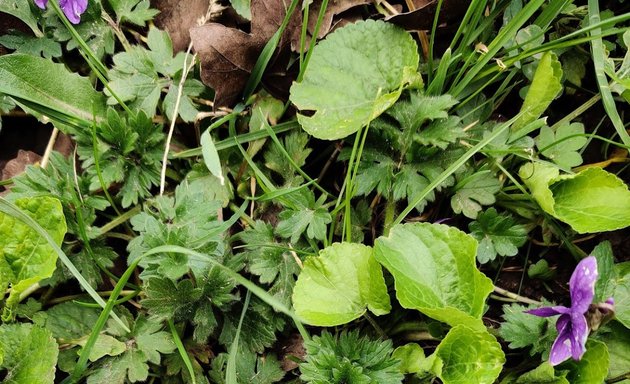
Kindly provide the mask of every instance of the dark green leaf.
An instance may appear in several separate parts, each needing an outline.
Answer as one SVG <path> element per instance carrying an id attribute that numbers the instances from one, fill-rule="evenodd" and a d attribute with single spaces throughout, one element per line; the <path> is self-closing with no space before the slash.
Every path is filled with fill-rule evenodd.
<path id="1" fill-rule="evenodd" d="M 495 259 L 497 255 L 504 256 L 512 256 L 516 255 L 520 246 L 524 245 L 527 239 L 527 228 L 523 225 L 517 224 L 513 217 L 508 214 L 498 214 L 495 208 L 491 208 L 479 214 L 476 221 L 471 222 L 469 225 L 470 234 L 479 241 L 479 246 L 477 252 L 477 259 L 482 264 Z"/>

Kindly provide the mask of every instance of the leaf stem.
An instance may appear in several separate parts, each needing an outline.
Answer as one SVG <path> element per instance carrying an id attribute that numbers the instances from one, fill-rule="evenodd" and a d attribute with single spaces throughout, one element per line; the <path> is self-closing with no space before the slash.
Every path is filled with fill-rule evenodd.
<path id="1" fill-rule="evenodd" d="M 511 299 L 516 300 L 523 303 L 537 305 L 542 305 L 543 303 L 539 301 L 534 300 L 517 294 L 506 290 L 497 286 L 494 286 L 494 292 L 498 294 Z"/>

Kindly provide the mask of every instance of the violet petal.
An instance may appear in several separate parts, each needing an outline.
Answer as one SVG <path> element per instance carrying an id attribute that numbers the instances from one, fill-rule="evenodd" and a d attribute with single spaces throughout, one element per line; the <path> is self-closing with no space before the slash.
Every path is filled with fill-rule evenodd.
<path id="1" fill-rule="evenodd" d="M 34 0 L 35 3 L 39 8 L 44 9 L 46 8 L 48 0 Z"/>
<path id="2" fill-rule="evenodd" d="M 580 360 L 586 350 L 585 345 L 588 337 L 589 331 L 587 320 L 583 314 L 573 313 L 571 316 L 570 332 L 571 334 L 571 352 L 573 360 Z"/>
<path id="3" fill-rule="evenodd" d="M 572 311 L 584 314 L 588 309 L 593 300 L 595 284 L 598 276 L 597 265 L 597 259 L 593 256 L 589 256 L 580 261 L 576 267 L 570 279 L 570 284 L 571 307 Z"/>
<path id="4" fill-rule="evenodd" d="M 554 366 L 559 364 L 571 357 L 571 334 L 570 330 L 571 326 L 569 321 L 563 322 L 564 327 L 559 330 L 559 333 L 551 348 L 549 360 L 550 364 Z"/>
<path id="5" fill-rule="evenodd" d="M 562 306 L 554 306 L 552 307 L 544 307 L 525 311 L 526 313 L 535 315 L 541 317 L 549 317 L 557 315 L 565 314 L 569 314 L 571 312 L 570 308 Z"/>
<path id="6" fill-rule="evenodd" d="M 87 8 L 88 0 L 60 0 L 59 4 L 64 13 L 70 22 L 74 24 L 79 24 L 81 15 Z"/>

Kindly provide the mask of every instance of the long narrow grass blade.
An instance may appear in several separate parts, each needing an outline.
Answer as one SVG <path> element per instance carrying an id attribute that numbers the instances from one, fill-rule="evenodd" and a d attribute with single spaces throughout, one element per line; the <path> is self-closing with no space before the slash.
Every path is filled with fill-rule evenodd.
<path id="1" fill-rule="evenodd" d="M 249 302 L 251 297 L 251 291 L 247 291 L 245 298 L 243 307 L 241 315 L 239 321 L 234 339 L 230 348 L 226 369 L 226 379 L 225 377 L 226 384 L 238 384 L 237 378 L 236 365 L 238 355 L 238 351 L 240 339 L 240 335 L 245 315 L 249 306 Z"/>
<path id="2" fill-rule="evenodd" d="M 191 378 L 191 383 L 196 384 L 196 379 L 192 363 L 175 327 L 173 320 L 169 318 L 168 325 L 172 335 L 174 342 Z"/>
<path id="3" fill-rule="evenodd" d="M 592 59 L 594 64 L 596 78 L 604 107 L 611 121 L 622 141 L 626 145 L 630 145 L 630 136 L 626 130 L 618 112 L 610 89 L 608 80 L 605 73 L 605 53 L 602 38 L 594 38 L 591 42 Z M 599 4 L 599 0 L 588 0 L 589 25 L 593 25 L 600 22 Z M 591 31 L 591 35 L 601 33 L 600 28 L 596 28 Z"/>

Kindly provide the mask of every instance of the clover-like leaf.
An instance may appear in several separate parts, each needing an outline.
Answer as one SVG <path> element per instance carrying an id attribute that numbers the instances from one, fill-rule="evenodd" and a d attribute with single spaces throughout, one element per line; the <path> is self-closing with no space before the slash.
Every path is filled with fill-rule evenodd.
<path id="1" fill-rule="evenodd" d="M 416 44 L 407 32 L 391 24 L 380 21 L 369 20 L 355 23 L 339 29 L 330 35 L 315 48 L 303 80 L 291 86 L 291 101 L 303 112 L 298 115 L 298 120 L 306 132 L 320 139 L 332 140 L 342 138 L 352 134 L 378 116 L 393 104 L 399 97 L 403 87 L 410 80 L 409 75 L 417 70 L 419 57 Z M 314 115 L 308 115 L 309 111 L 314 111 Z"/>
<path id="2" fill-rule="evenodd" d="M 580 165 L 583 161 L 579 151 L 587 142 L 587 138 L 583 136 L 572 137 L 575 135 L 584 134 L 584 125 L 579 123 L 563 124 L 554 132 L 550 127 L 546 126 L 541 127 L 540 133 L 536 140 L 536 145 L 543 155 L 561 167 L 566 168 L 571 168 Z"/>

